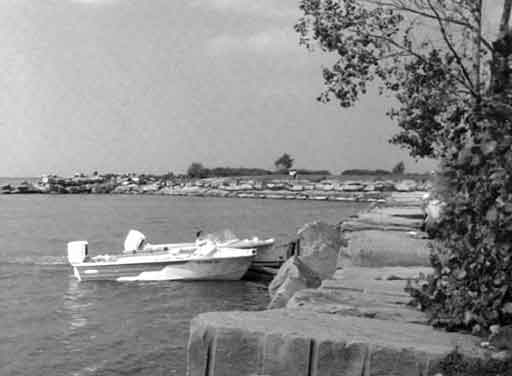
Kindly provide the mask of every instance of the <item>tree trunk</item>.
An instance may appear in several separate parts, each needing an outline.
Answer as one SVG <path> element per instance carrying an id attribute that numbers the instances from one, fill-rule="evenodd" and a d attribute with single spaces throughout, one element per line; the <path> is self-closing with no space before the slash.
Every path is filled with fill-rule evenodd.
<path id="1" fill-rule="evenodd" d="M 482 27 L 482 0 L 476 0 L 475 8 L 474 13 L 475 15 L 476 29 L 474 33 L 473 44 L 473 77 L 474 91 L 476 94 L 476 105 L 479 106 L 481 98 L 481 82 L 480 78 L 481 72 L 480 66 L 481 62 L 481 49 Z"/>
<path id="2" fill-rule="evenodd" d="M 504 0 L 503 10 L 499 28 L 499 34 L 498 38 L 493 44 L 494 49 L 491 66 L 491 77 L 490 94 L 495 97 L 497 97 L 506 104 L 512 103 L 512 31 L 509 27 L 509 22 L 512 9 L 512 0 Z"/>
<path id="3" fill-rule="evenodd" d="M 496 40 L 493 44 L 494 49 L 492 63 L 492 73 L 490 90 L 490 94 L 494 96 L 498 95 L 507 103 L 512 103 L 512 78 L 511 74 L 512 70 L 512 32 L 510 31 L 503 36 Z"/>
<path id="4" fill-rule="evenodd" d="M 500 38 L 501 38 L 507 34 L 509 28 L 508 27 L 511 12 L 512 8 L 512 0 L 504 0 L 504 3 L 502 15 L 499 28 L 499 34 Z"/>

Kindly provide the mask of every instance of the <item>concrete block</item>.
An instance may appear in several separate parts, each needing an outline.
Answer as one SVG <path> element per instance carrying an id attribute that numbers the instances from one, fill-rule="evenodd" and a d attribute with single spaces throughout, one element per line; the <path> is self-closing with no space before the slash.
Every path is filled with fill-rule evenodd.
<path id="1" fill-rule="evenodd" d="M 358 376 L 363 375 L 365 364 L 368 354 L 368 345 L 363 343 L 353 343 L 335 342 L 327 340 L 319 342 L 317 347 L 316 362 L 313 368 L 316 370 L 316 375 L 329 376 L 337 376 L 341 375 Z"/>
<path id="2" fill-rule="evenodd" d="M 385 295 L 349 290 L 315 289 L 305 289 L 296 293 L 288 302 L 286 307 L 331 314 L 342 315 L 346 315 L 404 322 L 427 324 L 427 319 L 425 313 L 414 309 L 407 305 L 410 299 L 409 297 Z"/>
<path id="3" fill-rule="evenodd" d="M 263 354 L 262 373 L 274 376 L 287 376 L 291 375 L 298 376 L 309 376 L 309 359 L 311 340 L 300 336 L 293 336 L 274 334 L 270 334 L 265 337 Z"/>
<path id="4" fill-rule="evenodd" d="M 371 280 L 405 280 L 418 278 L 422 274 L 426 275 L 434 272 L 431 266 L 407 267 L 381 267 L 377 268 L 367 267 L 360 267 L 354 266 L 352 267 L 347 267 L 337 270 L 332 279 L 337 280 L 358 280 L 362 279 Z"/>
<path id="5" fill-rule="evenodd" d="M 197 376 L 302 375 L 388 376 L 423 375 L 428 364 L 434 364 L 457 347 L 459 352 L 468 358 L 482 358 L 488 354 L 478 346 L 479 341 L 477 337 L 434 330 L 430 326 L 347 316 L 331 315 L 299 310 L 277 310 L 254 312 L 215 312 L 201 314 L 192 320 L 188 352 L 187 376 Z"/>
<path id="6" fill-rule="evenodd" d="M 429 240 L 413 238 L 405 233 L 397 231 L 385 231 L 367 230 L 362 231 L 347 233 L 348 241 L 348 246 L 342 248 L 338 262 L 338 266 L 384 267 L 389 266 L 430 266 L 430 249 L 428 246 Z"/>
<path id="7" fill-rule="evenodd" d="M 261 356 L 262 336 L 248 332 L 242 329 L 232 330 L 218 328 L 215 332 L 215 336 L 210 350 L 209 365 L 209 376 L 244 375 L 251 373 L 253 370 L 261 368 Z"/>
<path id="8" fill-rule="evenodd" d="M 384 347 L 378 346 L 372 349 L 369 362 L 369 369 L 367 373 L 370 376 L 422 376 L 428 374 L 429 356 L 421 351 L 420 352 L 408 349 L 403 349 L 398 351 Z"/>

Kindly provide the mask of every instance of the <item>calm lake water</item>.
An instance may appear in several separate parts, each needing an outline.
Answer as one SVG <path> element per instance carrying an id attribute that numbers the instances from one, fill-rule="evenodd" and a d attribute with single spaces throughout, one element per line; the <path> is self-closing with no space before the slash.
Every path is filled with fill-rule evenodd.
<path id="1" fill-rule="evenodd" d="M 334 223 L 361 210 L 366 205 L 328 202 L 193 198 L 180 198 L 159 196 L 55 195 L 0 195 L 0 375 L 184 375 L 186 364 L 186 347 L 190 318 L 201 312 L 220 310 L 262 310 L 268 302 L 266 290 L 255 282 L 143 282 L 123 283 L 101 282 L 78 283 L 73 277 L 65 259 L 66 243 L 71 240 L 87 239 L 91 255 L 120 250 L 127 231 L 133 227 L 145 233 L 149 241 L 154 243 L 192 241 L 197 229 L 212 232 L 229 228 L 241 237 L 250 236 L 275 237 L 278 243 L 288 242 L 302 224 L 316 219 Z"/>

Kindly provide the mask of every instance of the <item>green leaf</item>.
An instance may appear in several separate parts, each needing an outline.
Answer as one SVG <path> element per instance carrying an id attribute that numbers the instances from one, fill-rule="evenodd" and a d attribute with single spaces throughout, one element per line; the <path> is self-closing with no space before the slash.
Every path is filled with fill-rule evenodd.
<path id="1" fill-rule="evenodd" d="M 497 142 L 493 140 L 484 143 L 480 145 L 481 150 L 484 155 L 488 155 L 495 151 L 497 146 Z"/>
<path id="2" fill-rule="evenodd" d="M 494 222 L 497 220 L 498 214 L 498 213 L 495 207 L 491 207 L 493 208 L 489 209 L 486 215 L 486 218 L 488 222 Z"/>

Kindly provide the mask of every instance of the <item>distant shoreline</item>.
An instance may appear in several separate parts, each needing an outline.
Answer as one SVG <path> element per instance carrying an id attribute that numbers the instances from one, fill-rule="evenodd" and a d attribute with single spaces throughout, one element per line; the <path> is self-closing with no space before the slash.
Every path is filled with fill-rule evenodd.
<path id="1" fill-rule="evenodd" d="M 386 179 L 374 176 L 331 176 L 325 177 L 301 176 L 297 178 L 281 176 L 231 177 L 193 179 L 181 177 L 160 177 L 148 175 L 99 175 L 87 176 L 78 174 L 73 177 L 44 176 L 39 179 L 17 183 L 0 184 L 0 194 L 105 194 L 160 195 L 175 196 L 243 198 L 336 201 L 359 202 L 383 202 L 394 192 L 409 192 L 428 191 L 431 187 L 431 181 L 426 179 L 427 175 L 417 175 L 423 179 L 410 179 L 411 175 L 401 175 Z"/>

